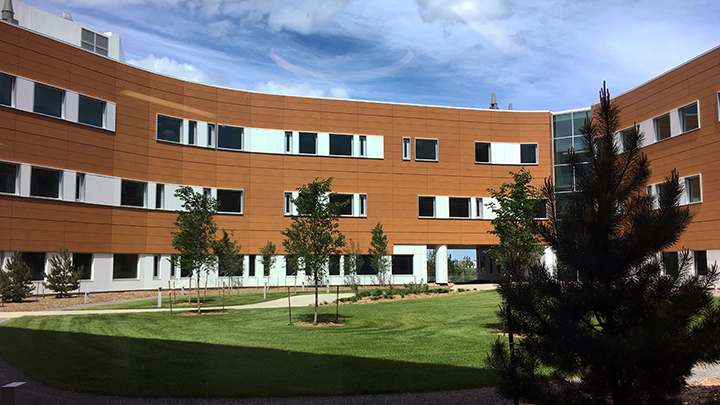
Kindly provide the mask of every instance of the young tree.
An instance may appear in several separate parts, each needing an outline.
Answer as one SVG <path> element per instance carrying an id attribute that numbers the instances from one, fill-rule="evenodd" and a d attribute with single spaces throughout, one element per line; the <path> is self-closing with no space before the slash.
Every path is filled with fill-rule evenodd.
<path id="1" fill-rule="evenodd" d="M 219 275 L 229 277 L 231 286 L 233 276 L 243 275 L 243 267 L 244 257 L 240 253 L 241 245 L 237 244 L 236 241 L 230 239 L 230 235 L 234 236 L 234 232 L 231 230 L 229 234 L 225 229 L 222 229 L 222 238 L 216 241 L 213 249 L 214 253 L 217 258 L 218 270 Z"/>
<path id="2" fill-rule="evenodd" d="M 292 216 L 292 225 L 281 233 L 285 236 L 283 245 L 287 254 L 296 257 L 299 265 L 303 267 L 306 275 L 315 286 L 315 311 L 313 324 L 317 325 L 318 307 L 318 289 L 325 277 L 326 268 L 330 256 L 339 254 L 345 243 L 344 237 L 338 229 L 338 219 L 341 209 L 348 202 L 340 203 L 330 203 L 332 178 L 324 180 L 316 179 L 312 182 L 298 188 L 299 193 L 298 197 L 292 200 L 299 214 Z"/>
<path id="3" fill-rule="evenodd" d="M 375 273 L 379 284 L 382 286 L 387 283 L 387 274 L 391 266 L 391 262 L 388 256 L 387 248 L 388 244 L 388 238 L 384 235 L 382 226 L 379 221 L 371 231 L 372 237 L 368 253 L 370 256 L 370 265 Z"/>
<path id="4" fill-rule="evenodd" d="M 664 272 L 657 253 L 673 246 L 692 219 L 688 209 L 677 205 L 682 191 L 677 172 L 673 171 L 662 185 L 657 204 L 650 203 L 644 189 L 650 175 L 648 159 L 639 149 L 643 136 L 636 126 L 626 133 L 626 152 L 620 153 L 612 137 L 618 130 L 619 109 L 612 101 L 604 86 L 600 93 L 600 102 L 581 130 L 589 153 L 589 164 L 581 165 L 578 156 L 571 150 L 568 158 L 576 176 L 576 187 L 564 209 L 557 209 L 552 183 L 547 181 L 542 193 L 550 201 L 549 221 L 534 224 L 541 237 L 556 253 L 559 268 L 554 277 L 538 264 L 529 265 L 522 281 L 501 284 L 500 292 L 511 309 L 512 322 L 525 337 L 516 346 L 518 376 L 526 395 L 538 394 L 547 402 L 561 402 L 564 398 L 552 394 L 568 392 L 548 389 L 560 386 L 570 377 L 579 377 L 580 383 L 573 388 L 573 400 L 585 403 L 667 403 L 683 388 L 693 365 L 700 361 L 717 361 L 720 357 L 720 310 L 707 290 L 717 277 L 717 266 L 708 269 L 707 276 L 695 277 L 688 271 L 689 254 L 682 254 L 678 271 Z M 553 371 L 550 376 L 557 384 L 550 384 L 535 371 L 541 365 Z M 507 349 L 498 344 L 492 349 L 496 353 L 505 353 Z M 498 355 L 501 374 L 508 376 L 502 365 L 504 356 Z M 507 312 L 501 315 L 508 321 Z"/>
<path id="5" fill-rule="evenodd" d="M 261 259 L 263 267 L 263 272 L 264 276 L 270 276 L 270 270 L 274 265 L 277 259 L 276 254 L 276 245 L 270 241 L 267 241 L 266 245 L 261 249 Z"/>
<path id="6" fill-rule="evenodd" d="M 83 266 L 75 267 L 73 263 L 71 254 L 67 248 L 64 246 L 60 248 L 59 254 L 53 256 L 50 260 L 50 272 L 45 276 L 46 282 L 43 282 L 44 287 L 56 292 L 57 299 L 65 296 L 69 296 L 69 292 L 78 289 L 80 285 L 79 281 L 83 273 Z"/>
<path id="7" fill-rule="evenodd" d="M 28 265 L 23 261 L 21 253 L 16 250 L 5 265 L 5 270 L 0 269 L 0 292 L 3 302 L 19 302 L 28 296 L 31 291 L 35 288 L 31 281 L 31 274 Z"/>
<path id="8" fill-rule="evenodd" d="M 358 274 L 364 263 L 364 261 L 359 243 L 357 244 L 350 238 L 344 250 L 345 257 L 344 255 L 343 269 L 345 284 L 355 289 L 359 283 L 359 278 Z"/>
<path id="9" fill-rule="evenodd" d="M 178 253 L 172 255 L 172 260 L 182 269 L 187 269 L 190 278 L 196 276 L 197 296 L 197 305 L 198 315 L 200 311 L 200 276 L 202 269 L 214 266 L 216 258 L 213 251 L 217 229 L 214 218 L 218 208 L 218 202 L 214 198 L 195 192 L 189 185 L 177 189 L 174 195 L 181 200 L 183 209 L 176 211 L 178 215 L 174 225 L 178 227 L 178 232 L 173 232 L 172 246 Z"/>

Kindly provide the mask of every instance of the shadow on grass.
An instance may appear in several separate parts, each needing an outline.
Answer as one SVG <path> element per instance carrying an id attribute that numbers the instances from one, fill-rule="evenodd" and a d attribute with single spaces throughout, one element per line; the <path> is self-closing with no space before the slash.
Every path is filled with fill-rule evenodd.
<path id="1" fill-rule="evenodd" d="M 230 346 L 167 340 L 144 339 L 25 329 L 0 326 L 0 357 L 18 370 L 46 385 L 72 391 L 111 395 L 147 397 L 218 397 L 340 395 L 445 390 L 485 386 L 496 382 L 496 375 L 490 370 L 334 355 L 320 355 L 261 348 Z"/>
<path id="2" fill-rule="evenodd" d="M 328 323 L 333 322 L 344 323 L 354 317 L 341 314 L 336 319 L 336 314 L 322 313 L 318 313 L 318 322 Z M 312 323 L 314 320 L 314 313 L 310 313 L 306 314 L 302 314 L 294 316 L 293 322 L 305 322 Z"/>

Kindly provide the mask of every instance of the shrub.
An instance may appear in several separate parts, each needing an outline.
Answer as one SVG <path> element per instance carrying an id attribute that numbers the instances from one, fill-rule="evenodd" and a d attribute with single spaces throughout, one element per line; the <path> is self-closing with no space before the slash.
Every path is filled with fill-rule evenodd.
<path id="1" fill-rule="evenodd" d="M 30 270 L 28 266 L 22 259 L 22 254 L 16 250 L 6 264 L 4 271 L 0 269 L 0 294 L 3 302 L 19 302 L 28 296 L 31 291 L 35 288 L 32 284 Z"/>
<path id="2" fill-rule="evenodd" d="M 71 255 L 67 248 L 62 246 L 58 254 L 53 256 L 50 260 L 50 271 L 46 276 L 46 282 L 43 282 L 44 287 L 55 292 L 58 299 L 64 296 L 69 296 L 69 291 L 78 290 L 80 285 L 79 281 L 83 273 L 83 266 L 77 267 L 73 264 Z"/>

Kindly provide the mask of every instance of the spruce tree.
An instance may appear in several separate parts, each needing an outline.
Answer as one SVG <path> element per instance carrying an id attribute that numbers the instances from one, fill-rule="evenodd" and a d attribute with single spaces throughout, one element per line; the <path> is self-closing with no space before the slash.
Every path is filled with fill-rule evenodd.
<path id="1" fill-rule="evenodd" d="M 16 250 L 5 265 L 5 270 L 0 269 L 0 293 L 3 302 L 19 302 L 26 298 L 35 287 L 32 284 L 29 266 L 23 261 L 21 253 Z"/>
<path id="2" fill-rule="evenodd" d="M 390 259 L 388 257 L 388 238 L 384 234 L 382 225 L 379 221 L 371 231 L 372 237 L 368 253 L 370 256 L 370 266 L 375 273 L 379 284 L 382 286 L 387 283 L 388 275 L 391 265 Z"/>
<path id="3" fill-rule="evenodd" d="M 50 260 L 50 272 L 45 277 L 46 281 L 43 283 L 44 287 L 55 292 L 57 298 L 61 298 L 65 296 L 69 296 L 69 291 L 78 290 L 80 285 L 79 281 L 82 276 L 84 270 L 83 266 L 75 267 L 73 263 L 71 253 L 64 245 L 60 250 L 58 254 L 53 256 Z"/>
<path id="4" fill-rule="evenodd" d="M 508 368 L 507 349 L 500 341 L 494 348 L 491 362 L 507 380 L 517 370 L 519 380 L 516 384 L 526 396 L 534 396 L 544 403 L 585 403 L 642 404 L 673 403 L 695 363 L 720 359 L 720 311 L 707 289 L 717 279 L 716 265 L 708 269 L 707 276 L 697 277 L 690 270 L 690 255 L 686 252 L 680 255 L 679 271 L 665 273 L 658 253 L 673 247 L 692 219 L 689 209 L 678 205 L 682 190 L 677 171 L 672 171 L 661 186 L 657 204 L 652 204 L 644 189 L 650 176 L 649 158 L 639 149 L 643 135 L 636 126 L 626 133 L 626 151 L 621 153 L 613 138 L 618 128 L 620 110 L 611 100 L 604 86 L 600 93 L 600 102 L 581 130 L 590 158 L 589 164 L 581 165 L 578 156 L 570 149 L 569 162 L 576 174 L 576 184 L 566 207 L 557 207 L 552 181 L 546 181 L 543 193 L 550 203 L 549 221 L 534 224 L 539 236 L 557 255 L 557 268 L 552 272 L 538 264 L 529 265 L 522 279 L 501 284 L 500 292 L 508 305 L 515 330 L 525 336 L 516 347 L 516 363 Z M 549 376 L 536 372 L 541 366 L 552 372 Z M 500 314 L 507 322 L 508 311 Z M 567 383 L 577 377 L 578 383 Z"/>

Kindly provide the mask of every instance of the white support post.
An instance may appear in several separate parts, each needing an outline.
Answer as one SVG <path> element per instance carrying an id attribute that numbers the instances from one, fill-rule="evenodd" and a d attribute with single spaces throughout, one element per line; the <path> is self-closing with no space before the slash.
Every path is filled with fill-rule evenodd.
<path id="1" fill-rule="evenodd" d="M 440 245 L 436 247 L 435 267 L 436 265 L 436 278 L 435 282 L 438 284 L 448 284 L 448 268 L 447 264 L 448 256 L 447 245 Z"/>

